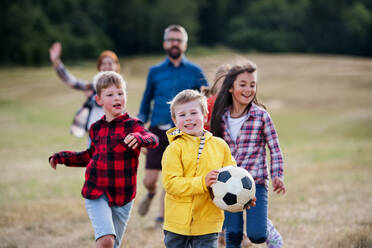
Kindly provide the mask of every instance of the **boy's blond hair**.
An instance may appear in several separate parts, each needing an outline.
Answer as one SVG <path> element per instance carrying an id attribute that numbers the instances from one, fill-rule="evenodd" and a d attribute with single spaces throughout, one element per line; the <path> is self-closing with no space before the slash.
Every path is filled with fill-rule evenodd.
<path id="1" fill-rule="evenodd" d="M 199 92 L 195 90 L 192 90 L 188 89 L 182 91 L 175 96 L 172 101 L 169 101 L 172 118 L 176 119 L 175 118 L 175 107 L 181 104 L 189 103 L 189 102 L 197 100 L 198 101 L 203 115 L 205 115 L 208 113 L 207 102 L 206 97 Z"/>
<path id="2" fill-rule="evenodd" d="M 93 84 L 94 87 L 98 96 L 100 97 L 101 95 L 102 89 L 105 89 L 113 85 L 114 85 L 118 88 L 119 88 L 123 89 L 125 98 L 126 100 L 126 83 L 122 76 L 120 74 L 113 71 L 103 71 L 105 72 L 100 72 L 94 77 Z"/>

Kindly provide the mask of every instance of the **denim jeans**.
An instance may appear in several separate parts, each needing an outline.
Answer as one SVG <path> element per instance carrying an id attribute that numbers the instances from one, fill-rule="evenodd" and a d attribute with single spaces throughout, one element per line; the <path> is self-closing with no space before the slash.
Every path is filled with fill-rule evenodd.
<path id="1" fill-rule="evenodd" d="M 164 230 L 164 241 L 166 248 L 217 248 L 217 245 L 218 233 L 214 233 L 210 234 L 195 236 L 187 236 L 178 234 Z"/>
<path id="2" fill-rule="evenodd" d="M 246 231 L 248 237 L 252 243 L 262 243 L 266 241 L 268 233 L 267 228 L 268 197 L 268 193 L 266 187 L 261 184 L 256 184 L 256 206 L 246 210 Z M 235 213 L 225 211 L 225 220 L 224 224 L 225 226 L 226 244 L 226 248 L 239 248 L 243 237 L 244 223 L 244 211 Z"/>
<path id="3" fill-rule="evenodd" d="M 96 240 L 101 237 L 107 235 L 115 235 L 115 248 L 119 247 L 124 234 L 127 223 L 129 219 L 130 213 L 133 205 L 133 201 L 119 207 L 110 207 L 108 204 L 108 200 L 105 194 L 99 198 L 94 200 L 85 199 L 85 204 L 87 212 L 93 226 L 95 233 L 95 238 Z"/>

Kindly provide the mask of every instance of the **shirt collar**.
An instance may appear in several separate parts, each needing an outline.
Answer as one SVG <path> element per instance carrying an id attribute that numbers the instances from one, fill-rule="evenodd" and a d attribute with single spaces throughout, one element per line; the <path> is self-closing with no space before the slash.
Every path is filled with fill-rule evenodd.
<path id="1" fill-rule="evenodd" d="M 200 138 L 209 139 L 211 136 L 212 138 L 212 133 L 204 129 L 203 132 L 203 136 L 199 137 L 200 136 L 193 136 L 183 132 L 179 129 L 176 127 L 170 129 L 166 132 L 167 134 L 168 140 L 171 142 L 177 138 L 177 137 L 184 136 L 188 137 L 192 139 L 196 139 Z"/>
<path id="2" fill-rule="evenodd" d="M 181 62 L 180 61 L 180 66 L 184 66 L 187 62 L 188 61 L 185 55 L 182 55 Z M 164 62 L 165 65 L 168 66 L 172 66 L 174 67 L 173 63 L 171 62 L 168 56 L 167 56 Z"/>
<path id="3" fill-rule="evenodd" d="M 252 105 L 249 110 L 247 114 L 246 113 L 247 119 L 252 116 L 253 117 L 257 117 L 258 115 L 258 106 L 254 103 L 253 102 L 251 103 Z M 225 113 L 223 114 L 223 118 L 226 122 L 228 118 L 228 116 L 230 113 L 230 108 L 228 108 L 230 107 L 226 108 Z"/>
<path id="4" fill-rule="evenodd" d="M 113 122 L 120 122 L 125 120 L 129 118 L 129 117 L 128 113 L 125 113 L 121 115 L 111 121 L 110 123 Z M 109 123 L 106 120 L 106 115 L 105 115 L 101 117 L 100 121 L 102 122 Z"/>
<path id="5" fill-rule="evenodd" d="M 252 106 L 251 106 L 250 110 L 249 110 L 247 115 L 249 116 L 247 117 L 253 116 L 251 117 L 256 117 L 258 116 L 259 108 L 256 104 L 252 102 Z"/>

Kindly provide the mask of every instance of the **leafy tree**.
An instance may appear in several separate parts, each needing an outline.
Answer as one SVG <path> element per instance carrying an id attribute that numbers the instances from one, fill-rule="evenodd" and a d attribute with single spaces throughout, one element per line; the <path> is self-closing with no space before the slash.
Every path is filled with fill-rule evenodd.
<path id="1" fill-rule="evenodd" d="M 159 0 L 132 0 L 126 1 L 114 0 L 111 4 L 106 6 L 106 15 L 109 16 L 108 21 L 108 33 L 114 42 L 115 50 L 122 54 L 132 54 L 156 51 L 162 51 L 163 30 L 170 24 L 179 24 L 185 27 L 189 35 L 189 40 L 193 45 L 197 40 L 196 34 L 199 28 L 197 20 L 197 16 L 199 4 L 197 0 L 181 0 L 177 1 Z"/>
<path id="2" fill-rule="evenodd" d="M 62 41 L 64 50 L 63 55 L 64 60 L 74 60 L 84 58 L 95 58 L 102 50 L 111 49 L 121 55 L 157 52 L 162 51 L 163 31 L 169 25 L 174 23 L 183 25 L 188 32 L 190 45 L 223 45 L 244 51 L 252 50 L 270 52 L 338 53 L 366 56 L 372 56 L 372 0 L 366 0 L 211 0 L 128 0 L 124 1 L 84 0 L 1 0 L 0 8 L 0 63 L 12 63 L 30 65 L 38 65 L 48 62 L 48 50 L 53 41 Z"/>
<path id="3" fill-rule="evenodd" d="M 372 19 L 372 14 L 361 2 L 356 2 L 349 7 L 345 9 L 341 12 L 342 23 L 344 27 L 345 37 L 343 40 L 343 47 L 340 49 L 344 52 L 347 52 L 351 54 L 357 54 L 361 55 L 369 53 L 368 52 L 369 45 L 372 40 L 370 39 L 371 35 Z"/>
<path id="4" fill-rule="evenodd" d="M 2 38 L 0 42 L 0 60 L 3 62 L 10 62 L 31 65 L 39 65 L 48 61 L 48 50 L 53 41 L 60 40 L 64 45 L 64 58 L 73 59 L 84 57 L 89 58 L 96 57 L 101 50 L 106 49 L 111 46 L 111 42 L 100 27 L 101 23 L 95 23 L 99 15 L 97 6 L 102 1 L 98 0 L 92 0 L 90 5 L 86 5 L 83 0 L 77 0 L 61 1 L 55 0 L 45 1 L 19 0 L 6 2 L 3 9 L 0 32 Z"/>
<path id="5" fill-rule="evenodd" d="M 300 50 L 304 45 L 304 41 L 300 31 L 303 27 L 303 22 L 306 11 L 308 7 L 308 0 L 302 0 L 292 1 L 284 0 L 264 0 L 253 2 L 244 9 L 241 14 L 232 18 L 229 22 L 227 41 L 231 46 L 246 50 L 253 49 L 262 51 L 279 52 L 283 52 Z"/>

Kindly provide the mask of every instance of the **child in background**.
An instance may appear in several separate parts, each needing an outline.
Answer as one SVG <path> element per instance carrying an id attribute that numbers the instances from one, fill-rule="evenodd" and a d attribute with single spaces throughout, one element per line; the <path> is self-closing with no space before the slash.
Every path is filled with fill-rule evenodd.
<path id="1" fill-rule="evenodd" d="M 257 88 L 257 73 L 255 64 L 249 61 L 245 63 L 237 64 L 231 67 L 226 74 L 220 91 L 217 97 L 212 115 L 211 126 L 211 130 L 216 136 L 221 137 L 227 142 L 239 166 L 248 170 L 255 180 L 256 184 L 256 196 L 257 200 L 256 207 L 246 211 L 247 217 L 246 229 L 249 239 L 254 243 L 262 243 L 266 241 L 268 247 L 282 247 L 282 239 L 280 235 L 267 217 L 267 180 L 268 178 L 266 160 L 266 151 L 265 146 L 268 145 L 271 157 L 271 175 L 274 191 L 278 193 L 282 192 L 285 193 L 285 189 L 283 181 L 283 161 L 276 132 L 270 116 L 263 106 L 257 102 L 256 94 Z M 239 247 L 243 237 L 243 212 L 235 213 L 225 212 L 226 247 Z"/>
<path id="2" fill-rule="evenodd" d="M 214 105 L 215 101 L 220 90 L 223 82 L 228 71 L 230 70 L 231 66 L 230 64 L 224 64 L 218 67 L 214 78 L 212 87 L 208 87 L 202 86 L 201 91 L 207 98 L 207 105 L 208 111 L 207 120 L 205 126 L 204 126 L 206 130 L 210 131 L 210 123 Z"/>
<path id="3" fill-rule="evenodd" d="M 168 130 L 167 134 L 170 144 L 165 151 L 162 160 L 163 175 L 162 181 L 166 194 L 165 198 L 164 241 L 167 248 L 191 247 L 196 248 L 217 248 L 217 240 L 218 234 L 221 230 L 224 218 L 222 210 L 215 206 L 210 198 L 208 188 L 217 181 L 218 169 L 230 165 L 236 164 L 226 143 L 220 138 L 215 137 L 203 128 L 207 113 L 207 106 L 205 96 L 194 90 L 184 90 L 177 94 L 171 102 L 171 115 L 176 127 Z"/>
<path id="4" fill-rule="evenodd" d="M 214 104 L 217 96 L 221 88 L 223 82 L 227 73 L 230 69 L 231 65 L 227 64 L 223 64 L 217 68 L 213 82 L 213 84 L 211 88 L 203 86 L 200 91 L 207 97 L 207 104 L 208 110 L 207 121 L 205 125 L 205 129 L 209 131 L 210 131 L 210 122 Z"/>
<path id="5" fill-rule="evenodd" d="M 89 136 L 92 141 L 91 145 L 87 150 L 80 152 L 64 151 L 56 153 L 49 158 L 51 167 L 55 169 L 57 164 L 62 164 L 73 167 L 86 167 L 85 178 L 85 183 L 82 190 L 82 194 L 85 199 L 86 208 L 94 229 L 97 247 L 119 247 L 129 218 L 136 192 L 138 160 L 141 147 L 148 147 L 152 148 L 158 146 L 158 138 L 144 128 L 142 122 L 129 116 L 125 111 L 126 101 L 126 85 L 122 77 L 117 72 L 101 72 L 94 78 L 94 84 L 97 92 L 96 101 L 103 109 L 105 115 L 91 126 Z"/>

